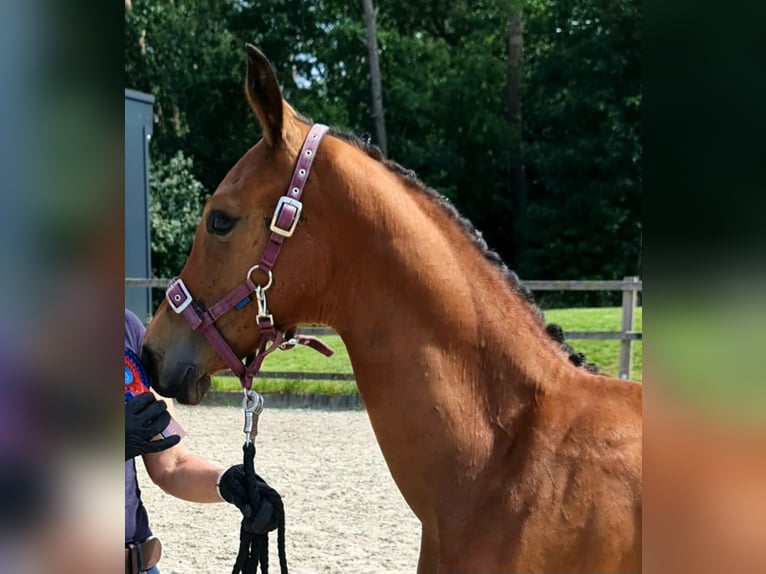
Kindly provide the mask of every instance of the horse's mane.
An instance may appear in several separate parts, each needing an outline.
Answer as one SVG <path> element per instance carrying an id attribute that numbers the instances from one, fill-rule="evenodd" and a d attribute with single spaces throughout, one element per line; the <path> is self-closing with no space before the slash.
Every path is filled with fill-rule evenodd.
<path id="1" fill-rule="evenodd" d="M 539 324 L 551 339 L 558 343 L 566 353 L 570 362 L 591 372 L 598 373 L 598 366 L 592 363 L 587 363 L 585 355 L 577 352 L 566 343 L 562 328 L 556 324 L 546 324 L 543 312 L 536 303 L 532 291 L 522 283 L 517 274 L 506 265 L 498 253 L 490 248 L 480 232 L 469 219 L 460 214 L 456 207 L 444 196 L 421 181 L 413 170 L 408 169 L 396 162 L 385 157 L 380 148 L 370 142 L 370 136 L 366 134 L 361 138 L 352 133 L 331 127 L 327 133 L 342 140 L 365 152 L 369 157 L 381 163 L 404 180 L 418 191 L 424 194 L 443 208 L 450 218 L 460 226 L 472 240 L 486 260 L 498 268 L 513 290 L 529 304 Z M 299 120 L 311 125 L 311 120 L 297 114 Z"/>

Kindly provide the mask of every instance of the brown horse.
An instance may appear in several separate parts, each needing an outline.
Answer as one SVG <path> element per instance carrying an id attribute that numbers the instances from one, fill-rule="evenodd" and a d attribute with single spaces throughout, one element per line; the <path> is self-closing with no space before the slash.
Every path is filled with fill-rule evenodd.
<path id="1" fill-rule="evenodd" d="M 540 314 L 516 279 L 450 205 L 407 172 L 361 142 L 332 131 L 321 143 L 306 185 L 301 219 L 274 269 L 268 305 L 279 328 L 289 330 L 303 324 L 324 324 L 338 331 L 348 349 L 358 387 L 393 478 L 422 525 L 419 573 L 598 572 L 635 572 L 641 570 L 642 385 L 598 375 L 572 364 L 562 346 L 547 333 Z M 180 276 L 201 308 L 212 305 L 243 280 L 266 248 L 272 211 L 289 182 L 310 124 L 284 100 L 269 62 L 257 49 L 247 46 L 246 95 L 262 127 L 263 137 L 231 169 L 207 204 L 188 260 Z M 209 374 L 227 367 L 209 342 L 169 308 L 167 300 L 159 308 L 145 338 L 144 359 L 160 393 L 190 404 L 199 403 L 209 387 Z M 216 324 L 239 358 L 247 357 L 261 342 L 254 304 L 223 315 Z"/>

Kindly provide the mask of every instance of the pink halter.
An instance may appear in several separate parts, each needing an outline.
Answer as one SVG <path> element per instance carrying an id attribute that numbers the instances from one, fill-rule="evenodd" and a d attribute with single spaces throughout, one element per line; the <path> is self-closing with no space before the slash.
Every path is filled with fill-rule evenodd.
<path id="1" fill-rule="evenodd" d="M 246 280 L 206 311 L 201 311 L 181 278 L 173 278 L 166 291 L 166 297 L 171 308 L 185 318 L 192 330 L 201 331 L 239 379 L 244 389 L 250 391 L 253 378 L 260 369 L 266 356 L 277 349 L 288 350 L 299 344 L 307 346 L 327 356 L 333 355 L 333 351 L 316 337 L 300 335 L 288 339 L 283 331 L 277 329 L 266 303 L 266 292 L 273 284 L 273 269 L 285 239 L 292 236 L 298 224 L 302 208 L 301 197 L 320 143 L 329 128 L 325 125 L 313 124 L 302 146 L 287 192 L 279 199 L 273 215 L 270 228 L 272 232 L 264 252 L 259 262 L 248 270 Z M 262 335 L 262 339 L 254 358 L 246 365 L 239 359 L 213 323 L 232 308 L 240 309 L 250 302 L 253 292 L 258 306 L 257 323 Z M 268 273 L 268 283 L 264 286 L 256 285 L 251 279 L 251 275 L 257 268 Z"/>

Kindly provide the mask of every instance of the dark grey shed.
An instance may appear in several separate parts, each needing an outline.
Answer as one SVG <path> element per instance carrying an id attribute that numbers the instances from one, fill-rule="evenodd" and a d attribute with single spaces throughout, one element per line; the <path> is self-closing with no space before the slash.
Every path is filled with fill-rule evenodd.
<path id="1" fill-rule="evenodd" d="M 125 88 L 125 278 L 149 278 L 151 274 L 149 215 L 148 211 L 149 189 L 148 177 L 149 171 L 149 143 L 153 129 L 153 112 L 154 96 Z M 150 287 L 125 287 L 125 306 L 137 314 L 145 322 L 152 313 Z"/>

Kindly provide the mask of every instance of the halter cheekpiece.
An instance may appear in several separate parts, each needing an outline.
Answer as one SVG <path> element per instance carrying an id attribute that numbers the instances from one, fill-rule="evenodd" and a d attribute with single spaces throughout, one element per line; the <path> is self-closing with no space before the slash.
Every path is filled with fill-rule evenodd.
<path id="1" fill-rule="evenodd" d="M 171 308 L 185 319 L 193 331 L 201 331 L 239 379 L 247 395 L 251 388 L 253 378 L 260 369 L 266 356 L 277 349 L 288 350 L 300 344 L 310 347 L 327 356 L 333 355 L 333 351 L 316 337 L 298 335 L 288 338 L 285 333 L 277 328 L 267 306 L 266 293 L 273 283 L 273 269 L 285 240 L 292 236 L 299 222 L 302 209 L 301 197 L 319 146 L 328 129 L 325 124 L 313 124 L 303 144 L 288 188 L 277 204 L 270 225 L 271 235 L 259 262 L 248 270 L 245 280 L 219 301 L 206 310 L 197 305 L 181 277 L 172 279 L 166 291 L 166 297 Z M 232 309 L 240 309 L 252 301 L 253 295 L 258 308 L 257 323 L 262 336 L 258 350 L 247 364 L 242 363 L 215 325 L 216 320 Z M 267 273 L 268 279 L 266 285 L 258 285 L 253 282 L 251 276 L 256 269 Z"/>

